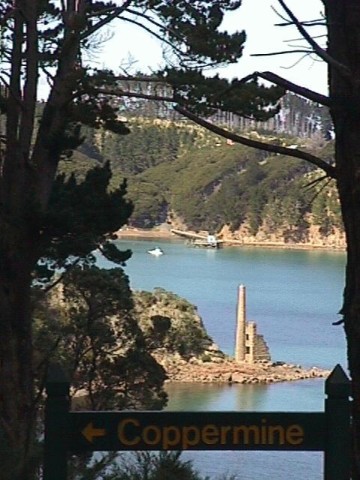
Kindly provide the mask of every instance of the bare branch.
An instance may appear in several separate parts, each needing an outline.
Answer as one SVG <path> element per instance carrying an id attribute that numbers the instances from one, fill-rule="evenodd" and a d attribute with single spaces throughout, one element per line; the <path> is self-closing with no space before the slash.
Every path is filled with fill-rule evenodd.
<path id="1" fill-rule="evenodd" d="M 233 141 L 250 147 L 270 152 L 288 156 L 298 158 L 312 164 L 321 169 L 326 173 L 328 177 L 336 178 L 336 173 L 335 168 L 320 158 L 303 151 L 263 142 L 253 140 L 228 131 L 205 120 L 192 113 L 183 107 L 178 105 L 174 107 L 177 112 L 188 118 L 197 124 L 216 134 Z"/>
<path id="2" fill-rule="evenodd" d="M 322 176 L 315 179 L 305 185 L 304 188 L 305 189 L 307 190 L 311 188 L 315 185 L 323 181 L 323 180 L 328 178 L 328 176 L 326 175 L 322 175 Z"/>
<path id="3" fill-rule="evenodd" d="M 320 20 L 315 20 L 313 21 L 303 21 L 300 23 L 304 26 L 310 27 L 315 26 L 319 26 L 323 27 L 325 26 L 325 22 Z M 287 21 L 287 22 L 275 24 L 273 25 L 280 27 L 289 26 L 293 25 L 293 23 Z M 315 38 L 314 36 L 313 38 Z"/>
<path id="4" fill-rule="evenodd" d="M 325 49 L 321 48 L 319 45 L 307 31 L 302 24 L 287 6 L 284 0 L 278 0 L 279 3 L 285 11 L 302 36 L 309 44 L 313 48 L 314 52 L 323 60 L 327 63 L 335 68 L 347 79 L 351 78 L 351 72 L 349 68 L 345 65 L 339 62 L 332 57 L 327 53 Z"/>
<path id="5" fill-rule="evenodd" d="M 332 178 L 328 178 L 327 180 L 313 196 L 308 203 L 310 205 L 312 205 L 314 201 L 321 193 L 329 184 L 333 179 Z M 327 177 L 321 177 L 321 180 L 325 180 L 323 179 Z M 316 179 L 319 181 L 320 181 L 320 179 Z"/>
<path id="6" fill-rule="evenodd" d="M 292 64 L 286 67 L 281 67 L 284 69 L 288 70 L 299 64 L 302 60 L 308 56 L 311 56 L 311 54 L 306 54 L 304 55 L 297 60 Z M 315 59 L 312 60 L 315 61 Z M 320 59 L 319 61 L 321 61 Z M 313 55 L 313 52 L 312 53 Z"/>
<path id="7" fill-rule="evenodd" d="M 312 50 L 308 49 L 299 49 L 295 50 L 288 50 L 265 53 L 253 54 L 250 56 L 256 57 L 271 56 L 288 54 L 297 53 L 304 53 L 309 54 L 314 53 Z"/>

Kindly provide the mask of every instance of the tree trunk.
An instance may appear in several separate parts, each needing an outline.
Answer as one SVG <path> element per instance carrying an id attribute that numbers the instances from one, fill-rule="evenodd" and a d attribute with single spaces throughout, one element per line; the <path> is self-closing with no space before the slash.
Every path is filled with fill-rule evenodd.
<path id="1" fill-rule="evenodd" d="M 342 311 L 347 342 L 348 363 L 352 382 L 353 408 L 353 444 L 354 452 L 353 479 L 360 479 L 360 61 L 360 4 L 358 0 L 325 0 L 328 31 L 328 52 L 330 56 L 346 68 L 344 70 L 337 64 L 329 64 L 329 79 L 330 97 L 332 102 L 331 111 L 336 133 L 335 152 L 337 179 L 337 183 L 347 243 L 347 259 L 344 298 Z"/>
<path id="2" fill-rule="evenodd" d="M 31 454 L 34 428 L 34 407 L 32 357 L 30 293 L 32 262 L 32 240 L 28 241 L 23 235 L 13 240 L 12 245 L 4 246 L 3 241 L 0 250 L 1 254 L 0 271 L 0 301 L 1 311 L 0 322 L 1 334 L 4 340 L 0 344 L 0 451 L 1 479 L 6 480 L 27 480 L 32 478 Z M 14 465 L 18 467 L 14 472 Z"/>

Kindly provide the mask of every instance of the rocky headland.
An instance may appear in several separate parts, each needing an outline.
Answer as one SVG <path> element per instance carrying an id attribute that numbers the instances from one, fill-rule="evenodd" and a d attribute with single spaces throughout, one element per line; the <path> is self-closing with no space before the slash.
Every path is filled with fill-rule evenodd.
<path id="1" fill-rule="evenodd" d="M 176 383 L 210 383 L 233 384 L 266 384 L 293 381 L 297 381 L 305 379 L 326 378 L 331 372 L 317 367 L 304 368 L 299 365 L 288 364 L 281 362 L 261 362 L 252 364 L 244 363 L 237 363 L 233 359 L 226 357 L 217 357 L 205 362 L 197 358 L 186 360 L 178 356 L 162 356 L 156 355 L 158 361 L 164 368 L 167 374 L 168 378 L 167 382 Z"/>
<path id="2" fill-rule="evenodd" d="M 279 361 L 260 361 L 252 363 L 237 363 L 234 358 L 224 354 L 208 334 L 195 306 L 186 300 L 173 293 L 157 287 L 153 292 L 134 292 L 135 312 L 141 329 L 150 348 L 150 352 L 166 371 L 168 382 L 239 384 L 266 384 L 320 378 L 326 378 L 331 372 L 317 367 L 305 368 L 299 365 L 286 363 Z"/>

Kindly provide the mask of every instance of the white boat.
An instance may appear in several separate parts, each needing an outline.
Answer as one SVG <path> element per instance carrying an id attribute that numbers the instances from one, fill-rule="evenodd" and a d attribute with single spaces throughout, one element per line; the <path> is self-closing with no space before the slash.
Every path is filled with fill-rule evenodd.
<path id="1" fill-rule="evenodd" d="M 163 252 L 161 248 L 157 247 L 153 248 L 155 249 L 148 250 L 148 253 L 155 256 L 159 256 L 163 255 L 164 252 Z"/>

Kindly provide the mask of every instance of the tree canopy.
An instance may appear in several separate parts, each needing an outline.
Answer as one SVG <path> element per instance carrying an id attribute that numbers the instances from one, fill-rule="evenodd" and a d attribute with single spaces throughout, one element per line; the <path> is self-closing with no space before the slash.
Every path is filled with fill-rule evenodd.
<path id="1" fill-rule="evenodd" d="M 125 199 L 126 183 L 109 186 L 111 171 L 107 163 L 96 167 L 80 181 L 72 175 L 58 175 L 60 162 L 73 162 L 72 152 L 83 143 L 82 126 L 107 130 L 122 136 L 130 131 L 119 112 L 119 100 L 154 96 L 152 92 L 131 92 L 120 84 L 120 76 L 106 69 L 94 68 L 88 60 L 97 44 L 103 40 L 107 25 L 113 24 L 121 28 L 121 22 L 129 22 L 151 33 L 163 43 L 167 60 L 166 67 L 155 75 L 164 83 L 172 82 L 173 101 L 192 103 L 196 113 L 215 111 L 225 100 L 217 97 L 218 89 L 228 89 L 229 83 L 216 76 L 205 77 L 206 68 L 234 63 L 241 57 L 246 35 L 241 31 L 230 34 L 220 28 L 225 13 L 237 9 L 241 2 L 232 0 L 171 2 L 150 0 L 91 1 L 86 0 L 4 0 L 0 6 L 0 283 L 1 334 L 0 345 L 0 437 L 8 449 L 0 451 L 0 464 L 10 466 L 2 471 L 3 480 L 31 480 L 34 476 L 34 444 L 36 439 L 37 393 L 34 382 L 38 366 L 34 346 L 34 287 L 48 289 L 57 282 L 53 275 L 60 273 L 73 281 L 80 268 L 85 277 L 63 286 L 77 306 L 73 313 L 79 323 L 71 327 L 69 335 L 84 343 L 92 341 L 92 328 L 106 328 L 77 301 L 81 291 L 83 302 L 90 294 L 92 303 L 98 297 L 92 281 L 85 288 L 86 276 L 92 274 L 92 253 L 97 247 L 106 256 L 120 264 L 129 257 L 129 253 L 121 254 L 109 243 L 112 233 L 123 225 L 132 211 L 132 204 Z M 277 101 L 284 90 L 272 87 L 265 89 L 255 81 L 247 85 L 231 84 L 232 101 L 237 110 L 263 119 L 277 110 Z M 40 75 L 49 83 L 49 97 L 39 106 L 37 102 Z M 91 355 L 100 362 L 102 349 L 93 342 Z M 52 351 L 40 361 L 49 363 Z M 109 345 L 114 341 L 110 330 L 107 334 Z M 111 280 L 98 272 L 103 283 Z M 80 336 L 80 325 L 85 325 Z"/>
<path id="2" fill-rule="evenodd" d="M 360 286 L 359 149 L 359 57 L 358 29 L 360 22 L 359 0 L 323 0 L 328 43 L 327 48 L 321 47 L 309 32 L 311 25 L 296 18 L 283 0 L 277 0 L 284 13 L 285 23 L 294 25 L 307 43 L 309 51 L 329 65 L 329 96 L 320 95 L 270 72 L 256 72 L 247 78 L 230 81 L 206 73 L 207 68 L 236 62 L 240 59 L 245 40 L 244 32 L 229 33 L 220 29 L 225 13 L 237 9 L 241 2 L 233 0 L 206 1 L 124 0 L 120 1 L 56 0 L 4 0 L 0 6 L 0 273 L 0 338 L 0 437 L 9 450 L 0 452 L 0 463 L 11 467 L 8 472 L 2 471 L 3 479 L 28 480 L 33 479 L 32 447 L 35 437 L 35 409 L 32 287 L 37 279 L 37 265 L 42 266 L 41 279 L 49 279 L 58 266 L 74 268 L 78 261 L 84 268 L 94 246 L 103 249 L 105 254 L 121 263 L 126 258 L 107 245 L 111 232 L 120 227 L 131 212 L 131 207 L 124 198 L 125 186 L 119 185 L 111 193 L 107 188 L 110 173 L 107 165 L 88 175 L 82 187 L 73 177 L 57 179 L 59 162 L 70 157 L 71 152 L 83 142 L 81 126 L 102 127 L 118 134 L 128 134 L 128 128 L 118 113 L 119 99 L 139 98 L 170 102 L 177 112 L 206 128 L 235 142 L 304 160 L 321 169 L 327 177 L 335 180 L 339 195 L 347 242 L 348 259 L 342 314 L 348 345 L 349 367 L 352 379 L 354 401 L 353 418 L 354 457 L 359 458 L 360 418 L 358 406 L 360 399 Z M 253 119 L 265 120 L 278 111 L 280 98 L 286 89 L 329 108 L 336 134 L 334 159 L 323 158 L 304 151 L 275 144 L 266 144 L 224 129 L 211 123 L 208 116 L 222 109 Z M 93 68 L 85 58 L 108 24 L 122 21 L 131 23 L 149 32 L 163 42 L 166 49 L 167 66 L 151 75 L 152 89 L 132 91 L 133 82 L 124 86 L 124 80 L 138 83 L 145 77 Z M 40 73 L 49 81 L 50 91 L 47 101 L 38 109 L 36 104 Z M 114 215 L 110 218 L 101 218 L 103 210 L 97 210 L 89 195 L 97 198 L 96 188 L 100 193 L 100 205 Z M 354 461 L 354 478 L 360 478 L 358 470 L 359 461 Z M 73 215 L 70 211 L 75 202 L 83 204 Z M 85 209 L 95 209 L 97 217 L 86 214 Z M 269 88 L 260 84 L 264 80 L 273 83 Z M 123 212 L 116 216 L 119 207 Z"/>

